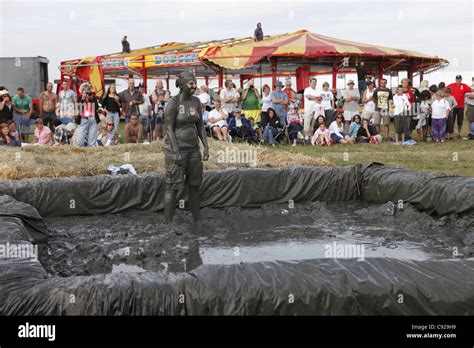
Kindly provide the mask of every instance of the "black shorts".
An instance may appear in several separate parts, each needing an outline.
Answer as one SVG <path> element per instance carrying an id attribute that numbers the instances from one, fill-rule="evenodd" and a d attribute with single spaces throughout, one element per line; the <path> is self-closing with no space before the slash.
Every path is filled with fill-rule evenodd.
<path id="1" fill-rule="evenodd" d="M 464 108 L 454 108 L 453 113 L 454 121 L 453 119 L 453 124 L 457 121 L 458 126 L 462 126 L 464 117 Z"/>
<path id="2" fill-rule="evenodd" d="M 199 150 L 189 152 L 181 152 L 182 161 L 182 165 L 177 165 L 175 162 L 175 157 L 173 153 L 169 151 L 165 151 L 165 157 L 166 177 L 165 181 L 167 189 L 178 190 L 183 186 L 183 183 L 190 186 L 200 186 L 202 182 L 203 170 L 203 166 L 201 154 Z"/>

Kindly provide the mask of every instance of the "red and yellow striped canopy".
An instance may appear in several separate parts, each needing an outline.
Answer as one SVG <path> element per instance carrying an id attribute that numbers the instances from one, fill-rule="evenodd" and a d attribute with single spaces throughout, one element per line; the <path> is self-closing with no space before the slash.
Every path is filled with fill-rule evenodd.
<path id="1" fill-rule="evenodd" d="M 426 60 L 440 61 L 441 59 L 436 56 L 431 56 L 414 51 L 398 49 L 367 44 L 338 39 L 312 33 L 306 30 L 301 30 L 294 33 L 272 36 L 257 42 L 248 42 L 238 43 L 234 45 L 220 46 L 211 46 L 202 50 L 200 54 L 200 60 L 207 61 L 224 68 L 236 70 L 249 67 L 257 63 L 266 57 L 303 57 L 312 58 L 328 56 L 366 56 L 396 58 L 416 58 Z"/>

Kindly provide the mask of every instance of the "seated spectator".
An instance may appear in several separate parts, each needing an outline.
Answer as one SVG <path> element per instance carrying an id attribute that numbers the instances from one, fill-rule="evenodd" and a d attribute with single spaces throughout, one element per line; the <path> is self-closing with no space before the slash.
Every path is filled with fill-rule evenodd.
<path id="1" fill-rule="evenodd" d="M 330 133 L 329 129 L 327 129 L 324 122 L 319 123 L 319 127 L 315 132 L 311 140 L 311 143 L 314 147 L 314 145 L 325 146 L 331 146 L 331 140 Z"/>
<path id="2" fill-rule="evenodd" d="M 0 124 L 0 145 L 9 146 L 17 146 L 19 145 L 15 145 L 15 141 L 10 135 L 10 130 L 8 124 L 4 123 Z"/>
<path id="3" fill-rule="evenodd" d="M 327 123 L 325 117 L 321 115 L 317 117 L 314 123 L 315 123 L 314 126 L 314 131 L 318 130 L 319 129 L 319 125 L 322 123 L 326 124 Z"/>
<path id="4" fill-rule="evenodd" d="M 143 140 L 143 125 L 139 123 L 138 122 L 138 116 L 134 114 L 132 114 L 130 119 L 130 123 L 125 126 L 125 143 L 129 144 L 130 143 L 141 143 Z"/>
<path id="5" fill-rule="evenodd" d="M 234 117 L 229 120 L 229 127 L 230 135 L 234 138 L 248 140 L 254 139 L 254 132 L 251 127 L 250 123 L 242 114 L 240 107 L 234 107 Z"/>
<path id="6" fill-rule="evenodd" d="M 288 133 L 289 139 L 292 144 L 292 146 L 296 146 L 298 135 L 298 133 L 303 131 L 303 122 L 301 114 L 298 105 L 295 103 L 290 103 L 289 108 L 287 115 Z"/>
<path id="7" fill-rule="evenodd" d="M 274 147 L 276 142 L 275 138 L 278 133 L 278 129 L 283 127 L 282 122 L 281 124 L 280 119 L 276 114 L 273 108 L 269 108 L 267 111 L 267 115 L 262 115 L 262 119 L 261 124 L 264 130 L 263 133 L 263 137 L 262 142 L 266 140 Z"/>
<path id="8" fill-rule="evenodd" d="M 252 129 L 254 130 L 254 134 L 255 134 L 257 140 L 259 140 L 263 139 L 263 135 L 262 130 L 257 122 L 254 121 L 256 120 L 252 117 L 249 117 L 248 119 Z"/>
<path id="9" fill-rule="evenodd" d="M 217 138 L 219 140 L 223 141 L 227 141 L 228 137 L 228 125 L 227 123 L 228 115 L 227 111 L 222 108 L 222 103 L 220 100 L 216 100 L 214 104 L 214 109 L 210 111 L 209 116 L 209 126 L 212 132 Z"/>
<path id="10" fill-rule="evenodd" d="M 115 131 L 114 124 L 113 120 L 109 120 L 107 121 L 107 125 L 105 128 L 103 127 L 99 130 L 99 134 L 98 141 L 99 146 L 108 146 L 117 145 L 119 142 L 119 137 L 117 132 Z"/>
<path id="11" fill-rule="evenodd" d="M 380 140 L 375 140 L 373 137 L 377 136 L 378 134 L 376 129 L 375 126 L 371 125 L 367 119 L 363 119 L 361 125 L 358 130 L 357 135 L 357 141 L 361 143 L 378 143 L 379 141 Z"/>
<path id="12" fill-rule="evenodd" d="M 21 146 L 20 134 L 19 133 L 16 127 L 16 122 L 12 120 L 11 120 L 7 122 L 10 131 L 9 133 L 10 137 L 14 140 L 14 144 L 16 144 L 12 146 Z"/>
<path id="13" fill-rule="evenodd" d="M 53 138 L 54 138 L 54 142 L 53 146 L 69 145 L 74 144 L 73 138 L 77 125 L 73 122 L 71 122 L 66 125 L 67 124 L 59 124 L 56 126 Z"/>
<path id="14" fill-rule="evenodd" d="M 45 127 L 41 118 L 37 118 L 36 121 L 36 128 L 34 133 L 34 137 L 35 137 L 32 143 L 33 144 L 44 146 L 48 146 L 52 145 L 52 133 L 49 127 Z"/>
<path id="15" fill-rule="evenodd" d="M 332 122 L 329 128 L 330 131 L 331 141 L 332 144 L 340 144 L 338 143 L 344 144 L 349 143 L 351 144 L 355 142 L 355 137 L 352 137 L 348 135 L 343 132 L 343 115 L 339 113 L 336 117 L 336 120 Z"/>
<path id="16" fill-rule="evenodd" d="M 353 116 L 352 121 L 349 128 L 349 136 L 353 137 L 357 137 L 357 134 L 361 125 L 361 119 L 360 115 L 357 114 Z"/>

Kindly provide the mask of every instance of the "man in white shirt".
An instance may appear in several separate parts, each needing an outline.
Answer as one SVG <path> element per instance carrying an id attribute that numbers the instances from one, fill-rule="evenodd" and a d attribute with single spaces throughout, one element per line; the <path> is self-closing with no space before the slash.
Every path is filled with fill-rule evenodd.
<path id="1" fill-rule="evenodd" d="M 347 84 L 348 88 L 343 91 L 342 96 L 345 100 L 344 105 L 344 112 L 343 114 L 345 122 L 344 127 L 345 132 L 348 133 L 350 123 L 354 116 L 359 113 L 359 105 L 360 95 L 359 90 L 354 88 L 355 84 L 353 80 L 349 80 Z"/>
<path id="2" fill-rule="evenodd" d="M 144 139 L 148 139 L 149 141 L 151 140 L 147 138 L 150 133 L 150 117 L 152 110 L 152 105 L 145 91 L 145 87 L 143 84 L 139 84 L 139 91 L 143 96 L 144 103 L 138 105 L 140 115 L 139 116 L 139 123 L 142 124 L 143 128 L 143 135 Z"/>
<path id="3" fill-rule="evenodd" d="M 316 99 L 321 96 L 321 91 L 316 88 L 317 84 L 317 79 L 311 76 L 310 81 L 310 86 L 305 89 L 304 92 L 304 126 L 305 140 L 308 140 L 312 135 L 312 121 L 313 117 L 314 109 L 316 105 Z"/>

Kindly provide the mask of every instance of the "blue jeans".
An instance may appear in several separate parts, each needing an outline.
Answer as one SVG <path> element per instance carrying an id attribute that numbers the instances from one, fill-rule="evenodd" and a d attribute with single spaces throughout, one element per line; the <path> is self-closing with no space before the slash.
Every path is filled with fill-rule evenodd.
<path id="1" fill-rule="evenodd" d="M 111 113 L 107 114 L 106 119 L 106 121 L 113 121 L 114 125 L 114 129 L 118 134 L 119 130 L 119 127 L 120 117 L 118 112 L 114 113 Z"/>
<path id="2" fill-rule="evenodd" d="M 85 145 L 85 141 L 87 138 L 87 146 L 93 147 L 97 146 L 98 128 L 98 125 L 95 118 L 91 118 L 87 119 L 82 117 L 80 125 L 77 128 L 76 133 L 77 131 L 75 146 L 84 147 Z"/>
<path id="3" fill-rule="evenodd" d="M 275 144 L 275 140 L 274 137 L 277 133 L 277 131 L 274 127 L 267 125 L 264 130 L 263 137 L 271 144 Z"/>

